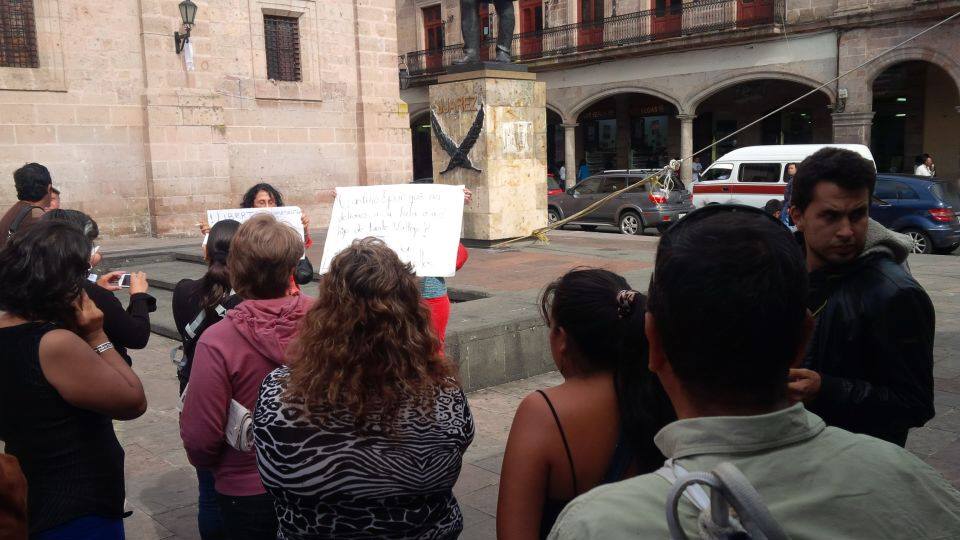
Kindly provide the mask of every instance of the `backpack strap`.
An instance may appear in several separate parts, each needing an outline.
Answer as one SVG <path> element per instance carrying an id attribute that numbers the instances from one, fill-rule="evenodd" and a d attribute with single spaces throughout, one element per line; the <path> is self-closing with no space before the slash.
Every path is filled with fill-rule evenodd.
<path id="1" fill-rule="evenodd" d="M 34 205 L 30 205 L 21 209 L 15 218 L 11 223 L 8 232 L 8 236 L 13 236 L 17 232 L 23 221 L 34 209 L 38 209 L 43 210 L 43 207 L 38 206 Z"/>
<path id="2" fill-rule="evenodd" d="M 654 472 L 654 474 L 664 479 L 672 485 L 676 485 L 678 477 L 690 474 L 687 470 L 672 459 L 668 459 L 661 468 Z M 710 507 L 710 496 L 701 485 L 695 484 L 687 487 L 683 493 L 684 497 L 702 511 Z"/>
<path id="3" fill-rule="evenodd" d="M 193 321 L 185 327 L 185 332 L 190 340 L 195 340 L 206 318 L 206 310 L 201 310 Z M 220 303 L 214 307 L 215 313 L 222 319 L 225 315 L 227 311 L 236 305 L 235 301 L 237 297 L 236 293 L 231 291 L 231 294 Z"/>

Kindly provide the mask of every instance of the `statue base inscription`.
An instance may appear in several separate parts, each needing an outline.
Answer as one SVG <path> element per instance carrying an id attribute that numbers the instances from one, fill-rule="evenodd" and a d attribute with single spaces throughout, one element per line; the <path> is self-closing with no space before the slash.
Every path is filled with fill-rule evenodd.
<path id="1" fill-rule="evenodd" d="M 433 173 L 435 183 L 466 185 L 474 194 L 473 200 L 464 210 L 463 237 L 475 244 L 487 245 L 506 239 L 524 236 L 546 225 L 546 102 L 545 83 L 537 82 L 535 73 L 482 69 L 474 71 L 444 75 L 429 90 L 431 108 Z"/>

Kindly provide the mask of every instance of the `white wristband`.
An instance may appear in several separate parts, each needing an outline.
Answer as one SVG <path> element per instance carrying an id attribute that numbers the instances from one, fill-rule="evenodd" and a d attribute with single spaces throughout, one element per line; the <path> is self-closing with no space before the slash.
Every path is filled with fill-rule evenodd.
<path id="1" fill-rule="evenodd" d="M 93 348 L 98 354 L 102 354 L 108 350 L 114 349 L 114 345 L 109 341 L 98 345 Z"/>

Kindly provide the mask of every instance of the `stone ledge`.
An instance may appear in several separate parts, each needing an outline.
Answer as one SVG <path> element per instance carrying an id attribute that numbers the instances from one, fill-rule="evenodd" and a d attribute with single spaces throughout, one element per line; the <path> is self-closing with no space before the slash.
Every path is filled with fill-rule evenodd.
<path id="1" fill-rule="evenodd" d="M 442 75 L 438 77 L 438 83 L 446 83 L 488 78 L 493 79 L 507 79 L 535 81 L 537 77 L 535 73 L 516 71 L 509 71 L 497 69 L 484 68 L 471 71 Z"/>

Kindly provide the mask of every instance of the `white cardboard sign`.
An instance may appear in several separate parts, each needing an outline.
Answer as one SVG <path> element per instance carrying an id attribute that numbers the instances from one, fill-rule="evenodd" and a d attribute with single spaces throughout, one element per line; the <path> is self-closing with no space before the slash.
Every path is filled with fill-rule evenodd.
<path id="1" fill-rule="evenodd" d="M 461 233 L 464 191 L 462 186 L 430 184 L 404 184 L 337 188 L 335 200 L 319 272 L 326 273 L 334 256 L 349 246 L 354 240 L 369 237 L 379 238 L 398 254 L 401 260 L 412 264 L 418 276 L 449 277 L 455 274 L 456 257 Z"/>
<path id="2" fill-rule="evenodd" d="M 257 214 L 266 213 L 272 214 L 280 222 L 286 224 L 298 232 L 302 240 L 304 239 L 301 208 L 295 206 L 286 206 L 282 207 L 250 208 L 210 210 L 207 211 L 208 226 L 212 227 L 218 221 L 230 219 L 243 223 L 252 216 Z"/>

